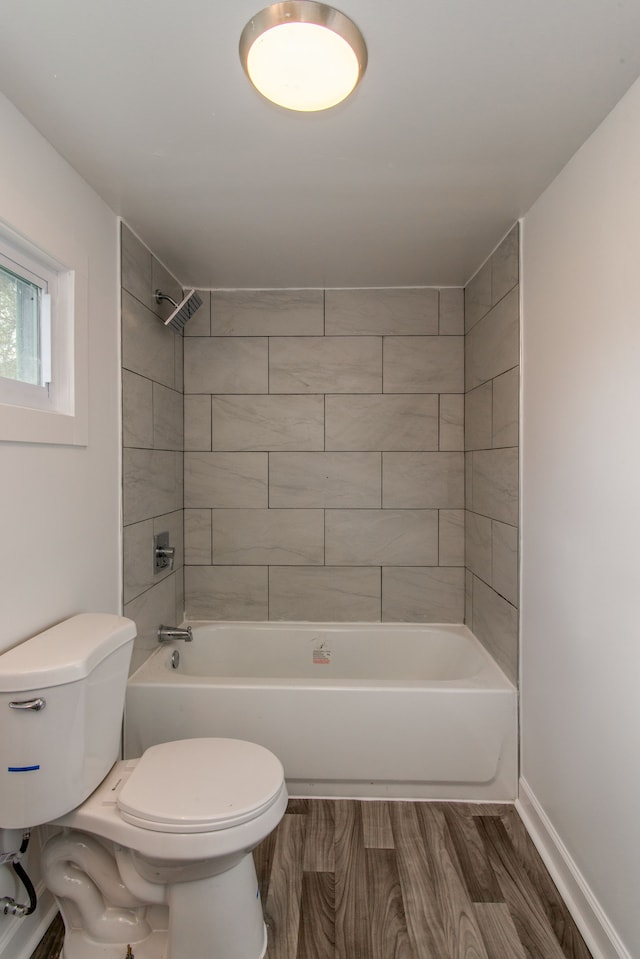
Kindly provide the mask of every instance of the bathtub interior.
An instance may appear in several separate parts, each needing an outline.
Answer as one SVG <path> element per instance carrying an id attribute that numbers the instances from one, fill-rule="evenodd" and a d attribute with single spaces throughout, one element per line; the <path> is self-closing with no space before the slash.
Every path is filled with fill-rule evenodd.
<path id="1" fill-rule="evenodd" d="M 281 624 L 212 624 L 193 622 L 195 642 L 178 645 L 179 658 L 178 673 L 200 680 L 217 682 L 236 678 L 266 680 L 272 679 L 344 680 L 417 683 L 472 680 L 495 666 L 483 647 L 466 627 L 446 625 L 430 626 L 394 625 L 390 626 Z M 148 676 L 149 668 L 172 669 L 171 656 L 158 649 L 154 655 L 152 663 L 142 667 L 140 676 Z"/>

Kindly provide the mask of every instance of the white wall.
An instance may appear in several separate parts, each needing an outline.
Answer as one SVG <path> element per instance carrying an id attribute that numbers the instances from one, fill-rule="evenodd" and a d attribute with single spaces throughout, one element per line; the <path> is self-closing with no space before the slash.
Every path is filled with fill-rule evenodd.
<path id="1" fill-rule="evenodd" d="M 610 922 L 615 954 L 640 956 L 640 815 L 640 631 L 639 627 L 640 565 L 637 540 L 640 521 L 640 85 L 638 81 L 523 219 L 523 413 L 521 670 L 522 680 L 522 786 L 575 870 L 603 923 Z"/>
<path id="2" fill-rule="evenodd" d="M 1 601 L 0 651 L 77 611 L 120 611 L 120 543 L 119 360 L 118 305 L 117 218 L 90 188 L 4 98 L 0 96 L 0 214 L 5 222 L 48 252 L 81 247 L 88 261 L 89 355 L 89 444 L 84 447 L 0 443 L 0 589 Z M 0 950 L 6 958 L 29 947 L 25 938 L 38 932 L 37 919 L 18 920 L 0 917 Z M 12 895 L 24 901 L 25 893 L 15 885 L 7 866 L 0 869 L 0 895 Z M 37 880 L 37 856 L 29 857 Z M 17 941 L 9 948 L 6 941 L 13 938 Z"/>
<path id="3" fill-rule="evenodd" d="M 67 616 L 81 610 L 120 611 L 119 509 L 120 483 L 119 440 L 119 370 L 117 218 L 89 187 L 7 101 L 0 96 L 0 129 L 5 147 L 0 153 L 0 215 L 8 224 L 47 251 L 69 247 L 69 239 L 87 254 L 89 277 L 89 445 L 84 447 L 0 443 L 0 502 L 2 506 L 2 535 L 0 539 L 0 587 L 3 596 L 0 650 Z"/>

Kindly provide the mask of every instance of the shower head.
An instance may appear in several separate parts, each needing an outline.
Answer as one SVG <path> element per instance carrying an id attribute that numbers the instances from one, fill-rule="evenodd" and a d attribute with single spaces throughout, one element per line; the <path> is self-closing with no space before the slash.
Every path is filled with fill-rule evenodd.
<path id="1" fill-rule="evenodd" d="M 180 303 L 176 303 L 172 298 L 157 289 L 155 292 L 155 299 L 157 303 L 165 300 L 171 303 L 174 308 L 168 319 L 164 321 L 164 326 L 170 326 L 177 333 L 181 333 L 184 327 L 188 321 L 202 304 L 202 300 L 199 294 L 194 290 L 190 290 L 183 298 Z"/>

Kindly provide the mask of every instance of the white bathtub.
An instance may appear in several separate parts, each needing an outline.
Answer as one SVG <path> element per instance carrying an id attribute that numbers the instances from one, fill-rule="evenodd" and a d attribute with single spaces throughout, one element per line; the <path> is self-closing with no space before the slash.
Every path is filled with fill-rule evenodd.
<path id="1" fill-rule="evenodd" d="M 470 631 L 463 626 L 399 625 L 376 624 L 356 625 L 272 623 L 194 624 L 194 643 L 176 642 L 159 647 L 128 681 L 125 716 L 125 756 L 138 757 L 148 746 L 168 740 L 204 736 L 220 736 L 252 740 L 271 749 L 282 760 L 291 796 L 411 798 L 507 801 L 515 798 L 517 770 L 516 690 Z M 171 668 L 171 655 L 177 649 L 181 656 L 178 669 Z"/>

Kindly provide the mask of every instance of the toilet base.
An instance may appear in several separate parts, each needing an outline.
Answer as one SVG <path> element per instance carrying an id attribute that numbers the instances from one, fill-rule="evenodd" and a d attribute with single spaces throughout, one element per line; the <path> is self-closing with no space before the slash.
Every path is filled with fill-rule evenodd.
<path id="1" fill-rule="evenodd" d="M 98 943 L 87 938 L 83 930 L 65 930 L 64 945 L 61 954 L 61 959 L 117 959 L 125 959 L 128 943 L 117 943 L 113 944 Z M 167 930 L 157 930 L 141 942 L 132 944 L 132 951 L 134 959 L 168 959 L 167 952 Z"/>
<path id="2" fill-rule="evenodd" d="M 252 855 L 248 853 L 232 868 L 220 874 L 194 882 L 183 882 L 168 887 L 169 922 L 167 959 L 262 959 L 266 950 L 266 931 L 256 873 Z"/>
<path id="3" fill-rule="evenodd" d="M 267 934 L 252 853 L 239 853 L 233 866 L 212 876 L 164 885 L 135 880 L 126 870 L 121 877 L 117 869 L 116 858 L 103 843 L 79 833 L 68 833 L 54 838 L 45 846 L 43 860 L 45 879 L 56 896 L 65 923 L 65 938 L 61 959 L 126 959 L 129 944 L 135 959 L 263 959 L 267 946 Z M 131 880 L 132 886 L 123 885 L 125 876 Z M 123 868 L 128 860 L 120 858 Z"/>
<path id="4" fill-rule="evenodd" d="M 125 959 L 126 955 L 127 944 L 98 944 L 88 939 L 81 930 L 72 930 L 65 933 L 65 942 L 59 959 L 117 959 Z M 168 952 L 168 937 L 166 929 L 154 932 L 143 941 L 132 945 L 133 959 L 169 959 Z M 264 926 L 262 947 L 260 953 L 256 955 L 255 959 L 264 959 L 267 947 L 267 930 Z"/>

